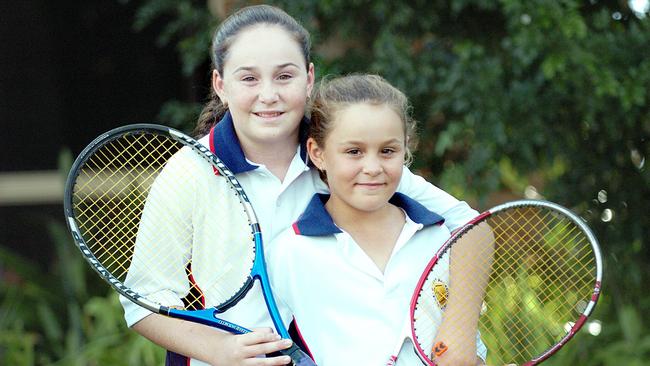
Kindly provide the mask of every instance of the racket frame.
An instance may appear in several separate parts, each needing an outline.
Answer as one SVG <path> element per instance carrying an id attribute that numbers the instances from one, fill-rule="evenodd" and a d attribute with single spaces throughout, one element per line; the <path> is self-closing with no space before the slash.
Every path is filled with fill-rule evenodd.
<path id="1" fill-rule="evenodd" d="M 542 207 L 559 212 L 576 224 L 586 235 L 592 248 L 595 260 L 596 270 L 595 274 L 594 287 L 590 300 L 576 321 L 562 338 L 554 345 L 533 359 L 523 364 L 523 366 L 532 366 L 540 364 L 562 348 L 583 326 L 595 307 L 600 295 L 602 284 L 602 254 L 597 239 L 591 230 L 581 218 L 566 208 L 555 203 L 543 200 L 529 200 L 517 200 L 498 205 L 480 214 L 459 229 L 454 232 L 437 252 L 427 265 L 420 278 L 411 299 L 410 306 L 411 339 L 419 357 L 429 366 L 436 366 L 429 359 L 427 352 L 420 347 L 415 330 L 415 323 L 413 318 L 420 293 L 432 268 L 457 240 L 476 225 L 484 221 L 489 217 L 499 212 L 513 208 L 529 206 Z"/>
<path id="2" fill-rule="evenodd" d="M 282 338 L 290 339 L 289 334 L 281 319 L 277 305 L 272 294 L 264 258 L 262 238 L 259 224 L 249 199 L 235 176 L 217 156 L 211 152 L 209 148 L 194 139 L 179 131 L 172 128 L 160 125 L 142 123 L 128 125 L 116 128 L 102 134 L 92 141 L 79 155 L 73 164 L 65 184 L 64 199 L 64 213 L 66 217 L 66 222 L 76 245 L 89 265 L 119 293 L 131 301 L 148 310 L 160 314 L 197 323 L 216 327 L 226 331 L 238 334 L 249 333 L 249 329 L 219 318 L 216 315 L 224 312 L 233 306 L 243 298 L 252 287 L 255 279 L 259 279 L 268 311 L 276 329 Z M 215 173 L 227 179 L 231 187 L 235 189 L 248 217 L 253 234 L 254 246 L 254 260 L 250 275 L 237 293 L 217 307 L 200 310 L 181 310 L 161 305 L 149 300 L 130 289 L 108 271 L 94 255 L 86 243 L 77 225 L 74 214 L 72 190 L 81 168 L 96 151 L 110 141 L 117 139 L 129 133 L 140 133 L 143 132 L 167 136 L 185 146 L 190 148 L 214 167 Z M 295 345 L 284 354 L 293 353 Z"/>

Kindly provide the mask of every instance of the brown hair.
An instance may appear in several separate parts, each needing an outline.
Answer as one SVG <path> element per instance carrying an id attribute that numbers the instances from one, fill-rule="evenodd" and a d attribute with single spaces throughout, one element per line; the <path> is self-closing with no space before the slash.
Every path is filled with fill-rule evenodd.
<path id="1" fill-rule="evenodd" d="M 226 18 L 216 30 L 212 39 L 211 56 L 213 68 L 223 76 L 223 68 L 230 47 L 241 32 L 254 26 L 263 24 L 279 26 L 292 35 L 300 47 L 305 61 L 306 68 L 309 69 L 311 43 L 309 34 L 305 28 L 292 17 L 279 8 L 268 5 L 255 5 L 242 8 Z M 221 101 L 213 89 L 208 101 L 201 112 L 194 132 L 195 136 L 204 136 L 222 117 L 228 108 Z"/>
<path id="2" fill-rule="evenodd" d="M 313 91 L 313 103 L 311 107 L 311 122 L 309 128 L 309 137 L 313 138 L 319 147 L 324 147 L 327 136 L 331 130 L 331 126 L 335 113 L 345 107 L 353 104 L 366 103 L 376 105 L 386 105 L 397 113 L 404 125 L 404 132 L 406 139 L 406 148 L 405 165 L 411 164 L 413 158 L 412 153 L 417 145 L 416 128 L 417 124 L 411 115 L 411 107 L 405 94 L 378 75 L 362 74 L 353 74 L 329 79 L 324 78 Z"/>

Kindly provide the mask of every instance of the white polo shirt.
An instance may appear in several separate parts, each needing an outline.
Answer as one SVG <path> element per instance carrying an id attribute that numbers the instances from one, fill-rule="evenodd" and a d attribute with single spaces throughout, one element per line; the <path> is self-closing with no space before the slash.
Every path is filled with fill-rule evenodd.
<path id="1" fill-rule="evenodd" d="M 275 239 L 284 229 L 288 228 L 305 209 L 314 194 L 327 192 L 327 187 L 320 179 L 315 169 L 310 169 L 305 148 L 305 135 L 307 120 L 303 120 L 301 127 L 301 142 L 291 163 L 285 178 L 282 182 L 264 166 L 257 164 L 246 159 L 235 132 L 230 114 L 226 113 L 223 119 L 212 129 L 210 133 L 199 141 L 216 153 L 236 176 L 254 207 L 262 232 L 266 257 L 275 250 L 274 245 Z M 398 190 L 421 202 L 424 206 L 436 211 L 442 215 L 449 230 L 457 228 L 476 216 L 477 212 L 473 210 L 464 202 L 460 201 L 410 172 L 406 166 Z M 247 295 L 236 306 L 220 315 L 225 319 L 248 328 L 263 327 L 272 327 L 273 324 L 268 314 L 260 286 L 256 283 Z M 151 313 L 121 298 L 127 324 L 131 326 Z M 211 225 L 211 217 L 203 216 L 192 224 L 196 227 Z M 185 293 L 176 293 L 177 302 L 184 297 Z M 161 291 L 165 291 L 164 282 L 160 282 Z M 273 266 L 268 265 L 269 272 L 273 272 Z M 215 305 L 206 302 L 206 307 Z M 284 319 L 287 323 L 291 319 Z"/>
<path id="2" fill-rule="evenodd" d="M 280 234 L 272 244 L 275 248 L 268 256 L 269 266 L 280 267 L 284 270 L 269 272 L 276 299 L 281 303 L 285 322 L 294 316 L 301 334 L 316 362 L 319 366 L 340 365 L 385 365 L 396 345 L 403 341 L 399 337 L 409 310 L 410 300 L 422 272 L 434 254 L 450 236 L 450 230 L 444 225 L 442 217 L 404 195 L 396 193 L 390 201 L 406 213 L 406 220 L 383 273 L 347 232 L 337 227 L 324 207 L 329 195 L 315 195 L 307 209 L 293 227 Z M 448 264 L 446 276 L 441 279 L 448 282 Z"/>

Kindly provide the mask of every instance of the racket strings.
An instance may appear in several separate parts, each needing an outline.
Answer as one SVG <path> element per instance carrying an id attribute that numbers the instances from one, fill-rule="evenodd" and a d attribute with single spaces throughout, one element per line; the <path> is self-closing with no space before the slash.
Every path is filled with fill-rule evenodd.
<path id="1" fill-rule="evenodd" d="M 97 252 L 102 254 L 96 259 L 103 263 L 109 263 L 108 257 L 112 259 L 111 264 L 121 265 L 122 261 L 119 256 L 127 256 L 131 253 L 125 253 L 121 246 L 119 238 L 125 237 L 125 228 L 129 227 L 129 221 L 127 217 L 116 216 L 123 222 L 106 221 L 106 217 L 114 216 L 115 204 L 106 211 L 106 206 L 100 205 L 98 210 L 95 205 L 88 205 L 87 209 L 83 210 L 82 205 L 85 201 L 80 201 L 75 207 L 78 211 L 77 215 L 82 231 L 89 233 L 88 240 L 91 245 L 91 250 L 95 250 L 93 244 L 99 245 Z M 107 159 L 106 153 L 100 150 L 100 154 L 95 154 L 87 164 L 82 172 L 87 178 L 87 183 L 80 186 L 75 194 L 79 195 L 83 192 L 89 190 L 87 195 L 97 195 L 103 200 L 112 201 L 111 197 L 119 196 L 125 190 L 123 182 L 124 176 L 108 180 L 109 185 L 102 181 L 98 182 L 102 175 L 108 174 L 103 167 L 114 165 L 114 160 L 118 159 L 123 153 L 115 154 L 115 159 Z M 104 243 L 114 243 L 115 250 L 109 250 Z M 100 235 L 107 237 L 109 239 L 100 239 Z M 110 268 L 113 273 L 117 272 Z"/>
<path id="2" fill-rule="evenodd" d="M 540 353 L 559 340 L 564 334 L 564 324 L 577 317 L 574 311 L 577 303 L 591 294 L 593 273 L 590 269 L 593 265 L 590 246 L 583 234 L 573 222 L 552 212 L 530 208 L 510 215 L 519 215 L 520 225 L 518 230 L 512 230 L 513 224 L 509 225 L 501 236 L 497 234 L 497 247 L 507 242 L 526 243 L 530 248 L 517 250 L 496 250 L 494 263 L 501 264 L 501 268 L 495 266 L 488 293 L 503 294 L 505 284 L 510 284 L 505 290 L 515 291 L 517 301 L 503 302 L 500 298 L 492 299 L 488 298 L 488 311 L 501 312 L 505 315 L 498 320 L 507 319 L 512 336 L 508 338 L 513 346 L 509 347 L 510 357 L 528 360 Z M 511 221 L 497 215 L 489 221 L 496 234 L 503 222 Z M 543 317 L 546 321 L 529 321 L 534 316 Z M 496 343 L 509 345 L 501 339 Z M 501 285 L 501 291 L 494 289 Z M 577 252 L 571 248 L 579 248 Z"/>
<path id="3" fill-rule="evenodd" d="M 528 249 L 496 251 L 495 263 L 502 264 L 503 268 L 495 268 L 490 284 L 495 289 L 499 283 L 503 289 L 494 293 L 503 293 L 504 284 L 510 284 L 509 291 L 514 289 L 517 301 L 510 301 L 506 309 L 499 309 L 497 305 L 502 305 L 498 300 L 488 301 L 489 312 L 502 311 L 507 312 L 512 333 L 518 335 L 513 337 L 513 349 L 527 350 L 529 354 L 515 355 L 529 358 L 537 352 L 542 352 L 545 348 L 535 350 L 530 345 L 539 345 L 548 347 L 549 342 L 556 342 L 562 334 L 563 323 L 576 317 L 570 312 L 575 306 L 577 297 L 569 294 L 581 288 L 577 284 L 588 284 L 589 273 L 584 271 L 590 264 L 584 263 L 577 266 L 567 266 L 567 258 L 570 254 L 566 247 L 573 245 L 581 234 L 569 220 L 554 217 L 551 213 L 529 209 L 520 217 L 521 223 L 518 230 L 512 231 L 512 224 L 505 232 L 508 234 L 497 238 L 497 243 L 503 243 L 505 240 L 530 244 Z M 549 326 L 530 329 L 529 325 L 537 323 L 526 321 L 538 311 L 553 322 L 546 322 Z M 490 223 L 495 232 L 499 232 L 498 214 Z M 589 245 L 583 245 L 583 252 L 589 253 Z M 505 281 L 506 272 L 513 281 Z M 582 291 L 583 299 L 589 292 Z M 581 290 L 590 289 L 583 285 Z M 488 293 L 495 290 L 489 288 Z"/>
<path id="4" fill-rule="evenodd" d="M 250 243 L 252 239 L 246 237 L 246 230 L 251 231 L 247 224 L 247 219 L 236 222 L 229 220 L 229 216 L 233 216 L 240 212 L 240 219 L 245 214 L 238 205 L 239 201 L 237 198 L 234 208 L 232 202 L 230 202 L 231 209 L 223 209 L 215 212 L 214 219 L 210 224 L 218 228 L 217 233 L 237 230 L 242 235 L 237 235 L 231 243 L 222 243 L 227 245 L 220 245 L 212 247 L 211 253 L 204 253 L 208 257 L 212 256 L 224 259 L 220 267 L 227 270 L 214 270 L 214 276 L 207 276 L 205 268 L 211 264 L 198 265 L 190 260 L 192 254 L 188 251 L 181 254 L 186 260 L 185 267 L 190 287 L 187 291 L 183 300 L 187 309 L 198 309 L 203 308 L 206 302 L 205 293 L 209 293 L 213 301 L 224 302 L 237 288 L 233 289 L 229 286 L 223 286 L 233 282 L 232 278 L 232 272 L 225 267 L 248 269 L 243 266 L 236 266 L 240 263 L 234 260 L 243 256 L 236 249 L 250 250 L 250 248 L 238 245 L 237 241 L 246 241 Z M 220 194 L 211 205 L 223 205 L 228 201 L 233 201 L 234 195 L 229 187 L 225 195 L 223 190 L 216 191 Z M 173 184 L 159 184 L 160 190 L 164 196 L 171 193 L 169 187 L 174 187 L 178 185 L 175 181 Z M 168 252 L 166 263 L 174 263 L 174 257 L 180 253 Z M 192 238 L 192 226 L 186 226 L 186 232 L 182 236 Z M 203 274 L 195 276 L 194 268 L 203 268 Z M 229 229 L 224 223 L 230 223 L 235 226 Z M 175 218 L 171 217 L 168 222 L 172 225 Z M 194 197 L 183 197 L 183 200 L 190 200 Z M 207 190 L 207 187 L 201 187 L 197 190 Z M 240 279 L 237 286 L 243 286 Z M 167 217 L 163 209 L 162 216 Z M 244 273 L 238 273 L 241 279 Z M 190 176 L 185 172 L 182 176 Z"/>
<path id="5" fill-rule="evenodd" d="M 457 250 L 454 245 L 442 255 L 425 280 L 414 310 L 414 333 L 422 350 L 430 351 L 439 326 L 443 320 L 455 324 L 467 324 L 479 312 L 479 332 L 481 341 L 476 346 L 480 348 L 482 342 L 488 350 L 488 364 L 525 363 L 557 343 L 566 333 L 566 324 L 576 320 L 593 292 L 595 273 L 595 260 L 590 241 L 582 229 L 570 219 L 553 210 L 535 206 L 523 206 L 500 211 L 488 217 L 485 221 L 492 229 L 491 234 L 479 239 L 474 238 L 473 251 Z M 487 286 L 462 279 L 462 283 L 472 291 L 484 293 L 482 309 L 468 308 L 453 314 L 462 314 L 456 319 L 446 319 L 445 307 L 441 305 L 433 290 L 440 281 L 449 287 L 448 268 L 450 262 L 464 259 L 460 256 L 470 256 L 481 259 L 475 262 L 479 269 L 469 268 L 465 271 L 479 277 L 488 276 Z M 447 295 L 453 295 L 453 286 Z"/>
<path id="6" fill-rule="evenodd" d="M 85 173 L 88 181 L 84 184 L 76 184 L 79 188 L 75 194 L 80 195 L 83 191 L 90 190 L 85 194 L 92 195 L 96 195 L 107 198 L 114 197 L 120 197 L 130 190 L 132 192 L 138 192 L 138 188 L 147 187 L 152 183 L 148 181 L 139 182 L 144 174 L 148 173 L 141 167 L 142 163 L 136 160 L 136 169 L 139 165 L 141 170 L 135 169 L 127 170 L 123 169 L 119 170 L 115 169 L 111 170 L 115 166 L 123 168 L 134 160 L 133 158 L 125 158 L 125 155 L 129 150 L 123 141 L 117 140 L 98 151 L 85 165 L 82 173 Z M 90 217 L 85 218 L 85 222 L 93 222 L 94 219 L 103 217 L 101 212 L 89 211 L 85 211 L 78 216 L 90 213 Z M 118 207 L 119 206 L 109 206 L 109 214 Z M 126 159 L 126 163 L 119 163 L 119 159 Z M 149 178 L 154 178 L 153 174 L 148 174 Z"/>
<path id="7" fill-rule="evenodd" d="M 549 276 L 542 280 L 540 285 L 550 284 L 562 282 L 563 286 L 546 286 L 543 291 L 536 292 L 540 297 L 539 302 L 559 305 L 551 313 L 566 312 L 555 299 L 564 294 L 562 292 L 582 291 L 583 294 L 590 291 L 589 287 L 580 289 L 575 285 L 582 284 L 589 284 L 588 280 L 592 274 L 588 267 L 593 268 L 593 262 L 589 261 L 587 257 L 591 252 L 589 244 L 576 226 L 567 220 L 555 221 L 554 227 L 549 226 L 552 220 L 546 217 L 536 219 L 548 224 L 542 227 L 550 233 L 546 242 L 559 242 L 566 243 L 566 248 L 559 246 L 542 246 L 541 249 L 547 249 L 539 256 L 543 259 L 534 268 L 535 274 L 531 275 L 531 279 L 536 279 L 540 272 Z M 583 243 L 578 243 L 579 252 L 572 254 L 568 251 L 568 245 L 582 239 Z M 571 255 L 577 259 L 576 265 L 569 266 L 567 262 L 572 259 Z M 543 269 L 545 268 L 554 268 L 553 272 Z M 555 249 L 560 252 L 552 251 Z"/>
<path id="8" fill-rule="evenodd" d="M 230 299 L 245 285 L 254 257 L 254 245 L 249 217 L 234 190 L 224 179 L 215 178 L 211 165 L 188 148 L 182 151 L 183 145 L 165 136 L 147 133 L 123 135 L 101 146 L 81 167 L 73 189 L 73 207 L 77 225 L 89 249 L 97 261 L 118 280 L 148 300 L 162 305 L 198 309 L 208 305 L 218 305 Z M 190 206 L 198 200 L 208 208 L 201 211 Z"/>
<path id="9" fill-rule="evenodd" d="M 97 187 L 89 193 L 100 195 L 108 205 L 101 207 L 107 210 L 85 211 L 90 213 L 81 222 L 101 225 L 89 238 L 101 247 L 95 250 L 103 255 L 97 258 L 101 263 L 110 263 L 118 267 L 108 269 L 114 274 L 128 272 L 125 258 L 129 258 L 133 255 L 132 247 L 128 244 L 133 241 L 137 232 L 137 224 L 141 213 L 138 209 L 144 204 L 149 187 L 165 162 L 151 162 L 151 157 L 144 156 L 141 151 L 151 150 L 154 143 L 159 142 L 156 149 L 149 155 L 158 154 L 159 160 L 168 159 L 172 154 L 170 149 L 177 147 L 172 144 L 160 143 L 159 139 L 147 139 L 143 141 L 142 135 L 135 135 L 115 140 L 98 151 L 85 166 L 89 172 L 93 175 L 86 187 Z M 108 178 L 104 181 L 98 182 L 104 175 Z M 103 239 L 98 238 L 98 235 L 105 235 Z M 123 281 L 123 276 L 115 276 Z M 108 242 L 113 247 L 107 247 Z"/>

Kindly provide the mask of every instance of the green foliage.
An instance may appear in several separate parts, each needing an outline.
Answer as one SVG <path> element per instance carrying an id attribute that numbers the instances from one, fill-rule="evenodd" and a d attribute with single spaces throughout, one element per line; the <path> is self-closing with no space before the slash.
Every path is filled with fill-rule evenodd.
<path id="1" fill-rule="evenodd" d="M 36 263 L 0 248 L 0 261 L 3 270 L 2 277 L 11 279 L 0 284 L 0 296 L 3 300 L 0 309 L 0 351 L 0 364 L 13 365 L 153 365 L 164 363 L 164 351 L 126 327 L 117 295 L 112 291 L 91 271 L 77 251 L 66 228 L 54 221 L 47 223 L 57 248 L 57 260 L 49 271 L 43 271 Z"/>
<path id="2" fill-rule="evenodd" d="M 196 116 L 198 116 L 201 111 L 201 105 L 198 103 L 189 103 L 176 100 L 172 100 L 165 103 L 159 112 L 158 119 L 162 124 L 172 127 L 174 127 L 191 131 L 196 122 Z"/>
<path id="3" fill-rule="evenodd" d="M 58 220 L 44 219 L 42 224 L 47 226 L 54 244 L 56 254 L 48 268 L 44 268 L 34 261 L 16 254 L 0 245 L 0 365 L 55 365 L 59 366 L 102 365 L 159 365 L 164 363 L 164 351 L 126 327 L 118 297 L 87 265 L 76 248 L 68 231 Z M 71 154 L 66 151 L 59 156 L 62 177 L 68 172 L 71 165 Z"/>

